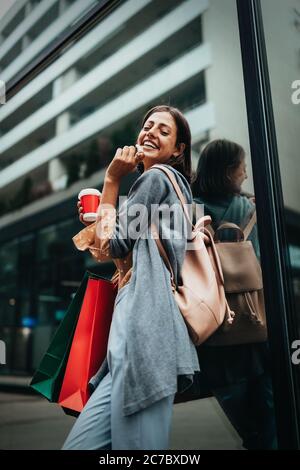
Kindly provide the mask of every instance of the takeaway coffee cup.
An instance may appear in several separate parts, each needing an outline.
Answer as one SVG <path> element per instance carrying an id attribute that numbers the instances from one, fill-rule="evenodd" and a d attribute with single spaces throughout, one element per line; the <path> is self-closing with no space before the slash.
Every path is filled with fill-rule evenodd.
<path id="1" fill-rule="evenodd" d="M 89 222 L 93 222 L 96 220 L 98 205 L 99 207 L 101 194 L 97 189 L 91 188 L 87 188 L 80 191 L 78 198 L 80 200 L 83 211 L 82 213 L 84 221 Z"/>

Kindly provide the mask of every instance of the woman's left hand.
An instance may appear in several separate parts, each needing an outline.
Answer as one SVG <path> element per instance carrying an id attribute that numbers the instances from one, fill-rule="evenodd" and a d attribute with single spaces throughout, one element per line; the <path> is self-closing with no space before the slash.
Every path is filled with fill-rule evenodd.
<path id="1" fill-rule="evenodd" d="M 138 163 L 144 159 L 144 153 L 140 151 L 137 151 L 135 146 L 125 146 L 122 148 L 118 148 L 114 157 L 106 171 L 106 177 L 111 181 L 115 181 L 120 182 L 121 178 L 130 173 L 134 171 Z"/>

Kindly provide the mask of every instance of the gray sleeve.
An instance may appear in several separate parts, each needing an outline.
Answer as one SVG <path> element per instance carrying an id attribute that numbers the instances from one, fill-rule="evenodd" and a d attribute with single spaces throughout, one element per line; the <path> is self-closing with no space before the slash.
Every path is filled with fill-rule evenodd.
<path id="1" fill-rule="evenodd" d="M 135 241 L 146 231 L 150 223 L 156 205 L 159 205 L 165 198 L 169 191 L 169 187 L 167 183 L 166 176 L 158 169 L 151 169 L 142 174 L 134 183 L 128 195 L 128 197 L 121 205 L 117 215 L 115 230 L 110 241 L 110 252 L 113 258 L 122 258 L 128 255 L 133 249 Z"/>

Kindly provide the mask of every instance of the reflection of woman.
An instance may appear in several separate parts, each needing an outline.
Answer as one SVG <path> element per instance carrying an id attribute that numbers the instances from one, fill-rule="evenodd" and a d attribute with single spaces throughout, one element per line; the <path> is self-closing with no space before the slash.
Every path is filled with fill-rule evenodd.
<path id="1" fill-rule="evenodd" d="M 167 164 L 173 173 L 188 203 L 193 202 L 189 185 L 191 166 L 191 140 L 189 127 L 184 117 L 177 109 L 165 106 L 152 108 L 146 115 L 136 143 L 143 147 L 137 154 L 134 146 L 118 149 L 106 172 L 96 230 L 94 224 L 81 231 L 74 240 L 79 249 L 88 249 L 98 261 L 114 260 L 119 270 L 119 291 L 116 299 L 107 352 L 107 362 L 103 364 L 93 382 L 96 388 L 73 428 L 64 445 L 63 449 L 164 449 L 168 446 L 174 394 L 191 385 L 194 371 L 199 370 L 197 352 L 189 337 L 187 330 L 172 293 L 169 273 L 159 254 L 155 240 L 149 234 L 149 226 L 151 205 L 168 206 L 176 205 L 179 209 L 177 215 L 184 219 L 183 212 L 172 185 L 162 171 L 151 167 L 156 163 Z M 179 238 L 164 219 L 159 222 L 161 232 L 170 229 L 169 237 L 162 240 L 171 262 L 178 282 L 186 247 L 186 236 Z M 121 179 L 134 170 L 137 164 L 142 162 L 145 170 L 132 186 L 127 200 L 120 208 L 117 218 L 111 215 L 107 205 L 116 207 Z M 147 235 L 134 238 L 130 229 L 131 215 L 136 216 L 135 206 L 140 210 L 141 206 L 147 208 L 148 214 L 141 222 Z M 124 215 L 129 227 L 124 237 Z"/>
<path id="2" fill-rule="evenodd" d="M 268 344 L 262 343 L 223 346 L 211 346 L 205 345 L 198 349 L 202 380 L 204 384 L 209 386 L 235 428 L 242 438 L 244 447 L 251 449 L 276 449 L 276 437 L 272 387 L 269 368 Z M 200 156 L 196 178 L 192 186 L 195 203 L 204 204 L 205 214 L 210 215 L 213 221 L 212 225 L 215 230 L 224 221 L 231 222 L 243 227 L 248 221 L 255 208 L 254 203 L 241 194 L 241 186 L 247 177 L 245 159 L 245 153 L 242 147 L 235 143 L 225 140 L 215 140 L 207 145 Z M 259 258 L 259 248 L 256 224 L 249 237 Z M 231 234 L 227 231 L 227 239 Z"/>

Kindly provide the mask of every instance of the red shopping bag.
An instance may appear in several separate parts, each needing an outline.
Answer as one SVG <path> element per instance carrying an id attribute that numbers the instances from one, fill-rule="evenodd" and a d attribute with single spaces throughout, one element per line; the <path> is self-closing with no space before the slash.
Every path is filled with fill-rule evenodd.
<path id="1" fill-rule="evenodd" d="M 58 401 L 67 414 L 79 414 L 89 398 L 90 394 L 88 384 L 91 377 L 96 373 L 106 356 L 109 332 L 117 289 L 115 284 L 108 280 L 90 277 L 87 286 L 72 344 Z"/>

